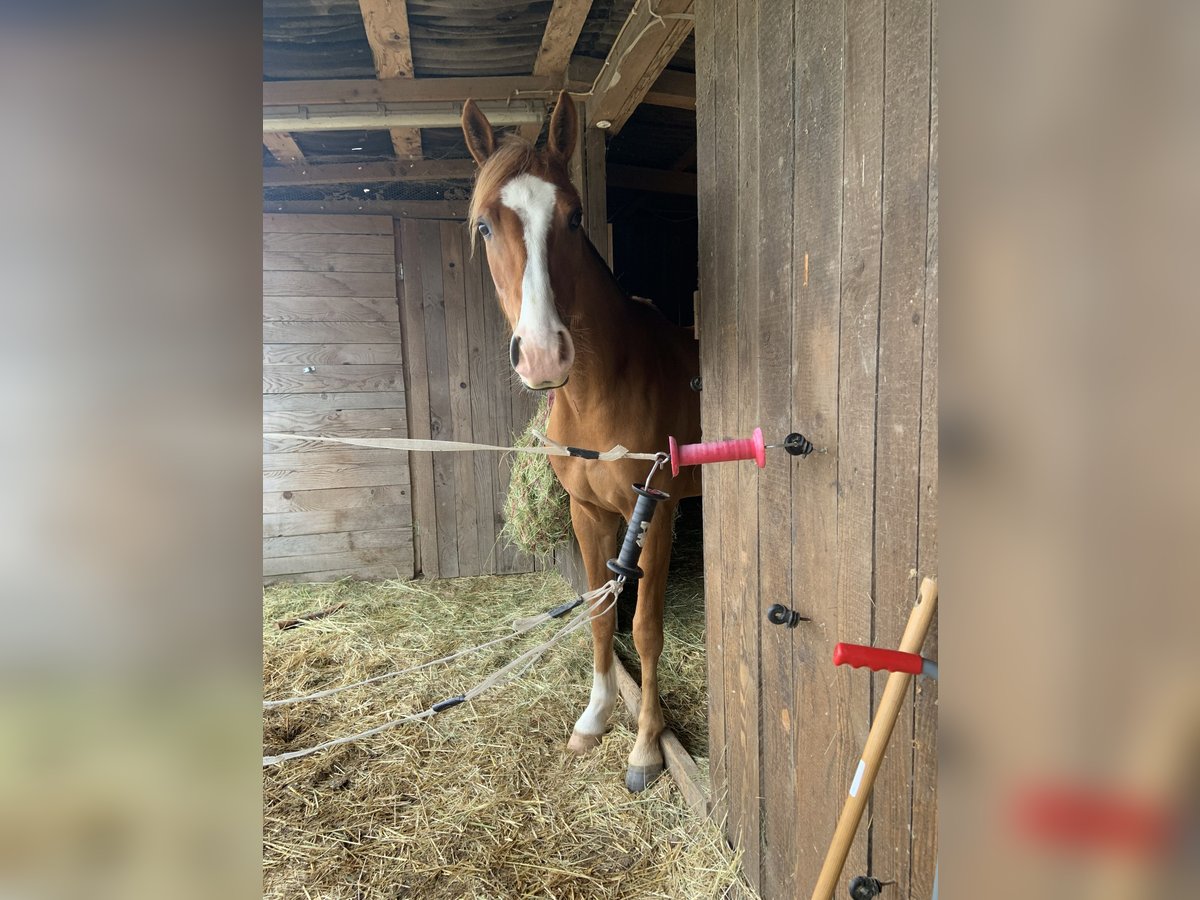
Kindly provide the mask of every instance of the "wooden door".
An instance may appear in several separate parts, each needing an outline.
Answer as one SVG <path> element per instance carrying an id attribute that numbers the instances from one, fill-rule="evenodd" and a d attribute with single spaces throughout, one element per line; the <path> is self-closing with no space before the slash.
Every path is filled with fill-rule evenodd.
<path id="1" fill-rule="evenodd" d="M 404 437 L 407 433 L 402 351 L 391 218 L 375 216 L 264 215 L 263 232 L 263 431 L 337 435 Z M 350 575 L 365 578 L 412 578 L 414 568 L 408 458 L 402 453 L 297 440 L 263 439 L 263 581 L 327 581 Z"/>
<path id="2" fill-rule="evenodd" d="M 728 816 L 729 836 L 744 849 L 747 874 L 767 898 L 810 897 L 885 677 L 831 666 L 837 640 L 895 647 L 924 576 L 937 573 L 937 274 L 935 10 L 929 0 L 735 0 L 697 0 L 696 14 L 701 290 L 702 420 L 706 439 L 747 435 L 758 425 L 773 443 L 795 429 L 829 452 L 798 460 L 774 452 L 765 471 L 746 465 L 711 466 L 703 475 L 713 791 Z M 856 874 L 898 881 L 892 897 L 929 898 L 936 857 L 936 685 L 919 681 L 894 735 L 837 895 Z M 813 618 L 792 631 L 765 623 L 764 610 L 779 601 Z M 936 657 L 936 635 L 925 650 Z"/>
<path id="3" fill-rule="evenodd" d="M 402 314 L 411 435 L 415 437 L 509 445 L 533 415 L 539 397 L 519 386 L 508 362 L 509 331 L 498 305 L 482 247 L 473 252 L 464 222 L 405 219 L 396 226 L 397 256 L 403 268 Z M 543 563 L 510 547 L 500 534 L 511 465 L 510 456 L 493 452 L 411 454 L 418 569 L 430 578 L 534 571 Z"/>

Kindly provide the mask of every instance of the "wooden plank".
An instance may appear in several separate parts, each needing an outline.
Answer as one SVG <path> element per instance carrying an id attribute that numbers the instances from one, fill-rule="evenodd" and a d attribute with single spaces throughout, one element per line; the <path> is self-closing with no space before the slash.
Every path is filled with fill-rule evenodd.
<path id="1" fill-rule="evenodd" d="M 306 321 L 310 322 L 333 321 L 341 322 L 356 321 L 370 321 L 395 322 L 398 317 L 395 298 L 345 297 L 300 297 L 267 295 L 263 299 L 263 321 Z"/>
<path id="2" fill-rule="evenodd" d="M 484 254 L 480 253 L 478 277 L 482 286 L 486 350 L 483 357 L 487 367 L 489 389 L 488 393 L 489 423 L 499 443 L 507 443 L 515 437 L 512 423 L 510 394 L 515 376 L 509 362 L 506 350 L 511 331 L 500 307 L 493 279 L 487 266 Z M 512 460 L 507 456 L 503 456 L 493 465 L 494 507 L 498 536 L 503 524 L 503 511 L 510 481 Z M 515 548 L 503 537 L 499 537 L 496 546 L 496 569 L 499 574 L 517 571 Z"/>
<path id="3" fill-rule="evenodd" d="M 499 444 L 489 401 L 492 376 L 484 358 L 497 352 L 488 339 L 480 257 L 471 258 L 468 234 L 463 230 L 458 234 L 463 245 L 463 269 L 466 315 L 466 331 L 469 365 L 468 383 L 473 437 L 476 441 Z M 481 573 L 497 573 L 497 543 L 498 523 L 495 506 L 496 488 L 496 454 L 474 453 L 473 457 L 475 492 L 474 502 Z"/>
<path id="4" fill-rule="evenodd" d="M 263 249 L 267 252 L 299 252 L 325 254 L 332 253 L 347 255 L 363 254 L 372 258 L 382 256 L 391 249 L 391 239 L 385 235 L 304 233 L 268 233 L 263 235 Z"/>
<path id="5" fill-rule="evenodd" d="M 268 271 L 312 271 L 335 272 L 395 272 L 395 260 L 390 254 L 290 252 L 267 251 L 263 253 L 263 270 Z"/>
<path id="6" fill-rule="evenodd" d="M 348 322 L 278 322 L 272 321 L 263 323 L 263 343 L 324 344 L 365 343 L 369 344 L 400 343 L 399 326 L 394 323 Z"/>
<path id="7" fill-rule="evenodd" d="M 272 467 L 265 464 L 263 474 L 263 492 L 388 485 L 407 483 L 409 476 L 407 463 L 399 464 L 342 462 L 280 467 Z M 302 457 L 310 454 L 295 454 Z"/>
<path id="8" fill-rule="evenodd" d="M 692 110 L 696 109 L 696 76 L 690 73 L 665 69 L 653 83 L 641 102 L 650 105 Z"/>
<path id="9" fill-rule="evenodd" d="M 708 799 L 703 789 L 700 773 L 693 759 L 670 728 L 664 728 L 660 740 L 666 768 L 688 807 L 698 817 L 706 817 L 708 812 Z M 637 722 L 640 712 L 641 688 L 629 673 L 619 657 L 614 656 L 613 664 L 619 691 L 633 720 Z"/>
<path id="10" fill-rule="evenodd" d="M 414 71 L 406 0 L 359 0 L 367 37 L 373 55 L 377 77 L 381 79 L 413 79 Z M 418 158 L 422 155 L 419 128 L 396 128 L 390 130 L 396 156 L 401 159 Z"/>
<path id="11" fill-rule="evenodd" d="M 403 367 L 391 365 L 366 365 L 313 366 L 269 365 L 263 367 L 263 394 L 286 394 L 365 391 L 370 392 L 394 391 L 397 395 L 397 400 L 402 407 L 403 379 Z"/>
<path id="12" fill-rule="evenodd" d="M 423 284 L 422 299 L 430 413 L 430 438 L 445 439 L 453 433 L 448 371 L 446 314 L 443 293 L 443 264 L 439 224 L 423 221 L 417 229 L 418 251 Z M 455 482 L 455 464 L 448 454 L 432 454 L 435 504 L 437 511 L 437 558 L 441 578 L 458 576 L 457 492 Z"/>
<path id="13" fill-rule="evenodd" d="M 831 646 L 839 618 L 837 515 L 839 472 L 838 423 L 842 204 L 844 19 L 842 0 L 815 0 L 794 21 L 795 172 L 793 182 L 793 395 L 793 426 L 829 452 L 797 461 L 793 469 L 791 522 L 794 606 L 814 620 L 793 632 L 792 718 L 796 781 L 796 809 L 805 811 L 795 822 L 793 881 L 802 897 L 818 874 L 846 794 L 846 766 L 862 746 L 851 746 L 853 735 L 837 713 L 849 681 L 830 667 Z"/>
<path id="14" fill-rule="evenodd" d="M 263 295 L 326 297 L 371 297 L 394 298 L 396 293 L 394 276 L 389 273 L 349 273 L 263 271 Z"/>
<path id="15" fill-rule="evenodd" d="M 534 76 L 561 77 L 566 71 L 571 56 L 592 4 L 592 0 L 556 0 L 552 6 L 533 69 Z"/>
<path id="16" fill-rule="evenodd" d="M 610 50 L 593 97 L 588 101 L 588 128 L 603 120 L 611 122 L 610 133 L 618 133 L 692 30 L 691 16 L 694 0 L 660 0 L 653 11 L 657 16 L 657 21 L 647 4 L 636 4 L 618 38 Z"/>
<path id="17" fill-rule="evenodd" d="M 736 172 L 736 155 L 729 152 L 728 138 L 732 117 L 723 114 L 730 84 L 721 78 L 727 72 L 725 30 L 731 21 L 725 6 L 713 0 L 702 0 L 697 7 L 697 70 L 702 74 L 698 82 L 697 125 L 701 148 L 698 161 L 699 263 L 701 293 L 714 297 L 726 297 L 726 267 L 729 257 L 723 218 L 731 198 L 727 182 Z M 728 655 L 725 640 L 725 616 L 727 589 L 725 584 L 723 495 L 720 475 L 714 468 L 702 469 L 703 487 L 706 630 L 711 808 L 716 820 L 727 823 L 729 775 L 725 680 Z M 725 363 L 731 354 L 718 353 L 715 345 L 701 341 L 701 372 L 708 389 L 701 393 L 702 430 L 708 439 L 725 433 Z M 702 332 L 726 334 L 731 316 L 732 302 L 702 304 Z"/>
<path id="18" fill-rule="evenodd" d="M 726 627 L 726 642 L 734 657 L 726 681 L 727 692 L 732 685 L 738 701 L 732 716 L 726 715 L 730 737 L 730 822 L 744 852 L 743 865 L 747 878 L 757 890 L 762 887 L 762 783 L 763 749 L 760 737 L 762 617 L 759 600 L 758 470 L 751 466 L 729 466 L 731 490 L 725 512 L 726 534 L 733 536 L 729 546 L 736 560 L 733 590 L 725 597 L 735 621 Z M 737 0 L 735 32 L 728 36 L 734 45 L 739 110 L 746 111 L 736 117 L 736 148 L 739 160 L 735 184 L 737 194 L 735 243 L 738 261 L 732 296 L 736 304 L 735 347 L 739 366 L 734 397 L 734 435 L 748 434 L 759 422 L 758 374 L 748 362 L 757 356 L 760 302 L 757 259 L 760 253 L 760 213 L 757 189 L 760 122 L 755 114 L 758 100 L 758 0 Z"/>
<path id="19" fill-rule="evenodd" d="M 413 576 L 399 565 L 356 565 L 351 567 L 311 572 L 293 573 L 263 577 L 263 585 L 283 583 L 330 583 L 348 578 L 353 580 L 378 581 L 397 579 L 407 580 Z"/>
<path id="20" fill-rule="evenodd" d="M 883 47 L 883 0 L 849 0 L 846 9 L 844 174 L 839 409 L 838 612 L 836 640 L 864 644 L 872 643 L 872 607 L 876 598 L 873 581 L 876 391 L 878 380 L 878 338 L 880 286 Z M 869 681 L 861 672 L 842 669 L 836 675 L 839 685 L 835 755 L 845 766 L 839 780 L 843 790 L 848 789 L 854 764 L 866 740 L 873 703 Z M 868 828 L 860 828 L 836 893 L 843 894 L 852 875 L 869 872 Z"/>
<path id="21" fill-rule="evenodd" d="M 263 107 L 377 103 L 444 102 L 503 100 L 531 94 L 551 94 L 561 87 L 561 78 L 525 75 L 520 76 L 447 77 L 370 79 L 325 79 L 264 82 L 262 86 Z"/>
<path id="22" fill-rule="evenodd" d="M 263 170 L 263 187 L 297 186 L 321 184 L 361 184 L 379 182 L 419 182 L 473 179 L 476 167 L 473 160 L 444 159 L 432 160 L 402 158 L 399 162 L 352 163 L 344 164 L 307 164 L 303 166 L 289 166 L 285 168 L 269 167 Z"/>
<path id="23" fill-rule="evenodd" d="M 386 506 L 373 505 L 351 509 L 323 510 L 264 514 L 263 519 L 263 537 L 279 537 L 297 535 L 322 534 L 357 531 L 369 529 L 408 529 L 411 537 L 411 506 L 406 503 Z"/>
<path id="24" fill-rule="evenodd" d="M 425 347 L 423 283 L 419 254 L 419 229 L 415 222 L 403 222 L 395 225 L 396 258 L 408 261 L 406 278 L 403 283 L 402 322 L 405 353 L 410 362 L 405 368 L 406 397 L 409 405 L 408 426 L 413 437 L 427 439 L 431 437 L 427 356 Z M 410 464 L 413 495 L 416 571 L 434 579 L 440 575 L 437 550 L 437 518 L 434 489 L 433 454 L 410 453 Z"/>
<path id="25" fill-rule="evenodd" d="M 361 365 L 380 364 L 401 364 L 403 360 L 402 346 L 398 343 L 386 344 L 276 344 L 263 344 L 263 364 L 301 364 L 324 365 L 357 364 Z"/>
<path id="26" fill-rule="evenodd" d="M 603 131 L 594 128 L 585 130 L 580 141 L 583 153 L 582 172 L 584 191 L 583 195 L 586 233 L 599 254 L 611 267 L 612 255 L 607 213 L 607 189 L 606 140 Z"/>
<path id="27" fill-rule="evenodd" d="M 334 447 L 352 445 L 341 445 L 317 439 L 293 438 L 294 437 L 279 438 L 263 436 L 262 441 L 262 449 L 264 453 L 286 452 L 305 453 L 328 450 Z M 393 432 L 384 431 L 382 432 L 372 432 L 365 436 L 373 437 L 394 438 L 400 436 Z"/>
<path id="28" fill-rule="evenodd" d="M 264 558 L 277 558 L 352 551 L 370 549 L 382 549 L 386 550 L 410 547 L 412 539 L 411 528 L 399 528 L 303 534 L 283 536 L 263 537 L 262 554 Z"/>
<path id="29" fill-rule="evenodd" d="M 465 230 L 459 223 L 443 222 L 439 226 L 443 272 L 443 302 L 445 317 L 449 407 L 450 413 L 448 439 L 469 441 L 474 439 L 470 390 L 469 348 L 463 247 L 462 240 Z M 458 571 L 460 576 L 480 574 L 482 570 L 478 529 L 474 454 L 456 453 L 451 461 L 454 468 Z"/>
<path id="30" fill-rule="evenodd" d="M 897 647 L 917 598 L 919 581 L 910 575 L 917 567 L 919 478 L 929 152 L 930 0 L 893 0 L 885 5 L 883 144 L 886 149 L 882 175 L 882 234 L 876 438 L 875 605 L 874 639 L 877 646 Z M 896 882 L 899 895 L 910 895 L 913 786 L 913 721 L 911 709 L 904 709 L 896 724 L 873 791 L 870 845 L 872 871 Z M 882 696 L 888 673 L 874 673 L 874 696 Z"/>
<path id="31" fill-rule="evenodd" d="M 759 8 L 753 38 L 754 68 L 739 71 L 744 78 L 759 78 L 757 109 L 750 112 L 758 119 L 757 182 L 749 185 L 757 197 L 759 228 L 755 300 L 758 306 L 755 362 L 759 413 L 755 420 L 767 435 L 784 436 L 793 430 L 791 371 L 793 358 L 793 302 L 795 130 L 794 81 L 790 67 L 794 52 L 794 4 L 789 0 L 770 0 Z M 759 591 L 749 610 L 761 629 L 761 784 L 762 810 L 761 849 L 762 889 L 766 897 L 795 897 L 803 892 L 793 873 L 796 849 L 796 762 L 793 730 L 802 724 L 794 718 L 794 630 L 763 624 L 763 607 L 774 601 L 803 607 L 806 594 L 796 594 L 792 568 L 793 530 L 776 524 L 789 522 L 792 510 L 793 472 L 801 478 L 803 461 L 781 454 L 757 475 L 758 497 Z"/>
<path id="32" fill-rule="evenodd" d="M 268 412 L 263 413 L 263 432 L 273 432 L 311 434 L 324 434 L 340 436 L 407 437 L 407 425 L 403 394 L 397 407 L 384 409 L 320 409 L 312 408 L 300 410 Z"/>
<path id="33" fill-rule="evenodd" d="M 301 556 L 263 559 L 263 577 L 322 572 L 341 569 L 358 569 L 363 567 L 384 568 L 395 572 L 389 577 L 404 578 L 411 577 L 412 563 L 411 547 L 398 546 L 393 548 L 377 548 Z"/>
<path id="34" fill-rule="evenodd" d="M 304 156 L 293 136 L 286 132 L 263 132 L 263 144 L 275 159 L 285 165 L 303 164 L 305 160 Z"/>
<path id="35" fill-rule="evenodd" d="M 289 214 L 282 215 L 267 213 L 263 215 L 263 234 L 365 234 L 384 235 L 389 233 L 391 224 L 387 217 L 370 215 L 358 216 L 334 215 L 306 215 L 302 217 Z"/>
<path id="36" fill-rule="evenodd" d="M 264 211 L 271 212 L 299 214 L 312 214 L 328 212 L 368 215 L 386 215 L 396 218 L 435 219 L 449 218 L 463 220 L 467 218 L 468 200 L 438 201 L 328 200 L 304 201 L 263 200 Z"/>
<path id="37" fill-rule="evenodd" d="M 318 394 L 281 394 L 263 395 L 262 404 L 264 412 L 275 412 L 305 410 L 378 409 L 385 410 L 396 410 L 404 406 L 395 392 L 376 392 L 365 391 L 348 393 L 326 392 Z"/>
<path id="38" fill-rule="evenodd" d="M 263 509 L 265 515 L 320 511 L 329 511 L 371 508 L 382 508 L 402 504 L 406 499 L 407 489 L 402 485 L 391 484 L 350 488 L 272 491 L 263 493 Z"/>
<path id="39" fill-rule="evenodd" d="M 938 378 L 938 183 L 937 0 L 933 0 L 930 19 L 931 35 L 929 154 L 929 177 L 923 325 L 924 329 L 918 515 L 918 571 L 920 577 L 936 577 L 938 572 L 938 419 L 939 401 Z M 938 682 L 922 679 L 916 683 L 913 711 L 913 802 L 911 822 L 911 896 L 930 896 L 937 864 L 938 848 L 938 758 L 937 751 L 938 707 Z M 938 622 L 936 616 L 923 651 L 931 658 L 938 659 Z"/>
<path id="40" fill-rule="evenodd" d="M 608 183 L 614 187 L 654 192 L 695 196 L 697 192 L 697 180 L 695 175 L 685 172 L 616 164 L 610 164 L 607 168 Z"/>

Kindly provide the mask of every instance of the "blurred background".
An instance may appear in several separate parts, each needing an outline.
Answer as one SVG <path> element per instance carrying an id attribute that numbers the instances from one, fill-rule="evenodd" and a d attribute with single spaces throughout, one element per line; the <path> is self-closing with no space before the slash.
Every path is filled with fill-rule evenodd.
<path id="1" fill-rule="evenodd" d="M 0 3 L 0 269 L 3 498 L 0 513 L 0 897 L 236 897 L 260 893 L 259 403 L 261 168 L 261 17 L 257 6 L 118 2 L 86 4 Z M 1191 567 L 1200 546 L 1200 475 L 1191 458 L 1198 431 L 1200 293 L 1193 267 L 1200 250 L 1200 6 L 1191 2 L 940 3 L 939 8 L 944 266 L 941 557 L 941 739 L 942 879 L 953 893 L 977 897 L 1200 897 L 1200 593 Z"/>

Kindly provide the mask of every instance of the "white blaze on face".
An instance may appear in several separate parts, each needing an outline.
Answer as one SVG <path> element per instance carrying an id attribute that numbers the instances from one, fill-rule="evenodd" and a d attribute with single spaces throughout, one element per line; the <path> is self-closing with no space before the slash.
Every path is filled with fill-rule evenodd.
<path id="1" fill-rule="evenodd" d="M 500 191 L 500 201 L 517 215 L 523 225 L 526 253 L 526 261 L 522 279 L 522 294 L 519 318 L 513 331 L 521 340 L 522 352 L 532 356 L 528 364 L 534 368 L 543 359 L 550 365 L 560 356 L 565 329 L 558 315 L 548 269 L 547 242 L 555 205 L 556 190 L 555 185 L 526 172 L 510 180 Z"/>

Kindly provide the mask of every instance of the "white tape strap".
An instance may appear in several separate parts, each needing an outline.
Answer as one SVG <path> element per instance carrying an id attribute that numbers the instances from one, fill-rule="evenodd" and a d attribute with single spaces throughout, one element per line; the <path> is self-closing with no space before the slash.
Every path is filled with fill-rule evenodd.
<path id="1" fill-rule="evenodd" d="M 304 440 L 335 443 L 372 448 L 427 452 L 449 452 L 488 451 L 530 453 L 551 456 L 572 456 L 571 449 L 553 442 L 541 447 L 513 447 L 467 442 L 404 438 L 349 438 L 318 435 L 273 432 L 263 434 L 263 438 Z M 618 444 L 609 450 L 599 453 L 597 458 L 603 461 L 613 461 L 628 459 L 654 461 L 658 456 L 654 453 L 632 452 Z"/>
<path id="2" fill-rule="evenodd" d="M 865 762 L 860 758 L 849 792 L 850 797 L 856 797 L 861 785 L 865 770 Z"/>

